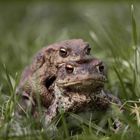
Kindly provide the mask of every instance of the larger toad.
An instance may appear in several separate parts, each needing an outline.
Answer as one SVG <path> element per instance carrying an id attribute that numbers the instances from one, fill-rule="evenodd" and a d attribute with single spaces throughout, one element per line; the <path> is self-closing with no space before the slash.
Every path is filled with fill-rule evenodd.
<path id="1" fill-rule="evenodd" d="M 20 83 L 17 89 L 18 93 L 22 92 L 22 96 L 24 96 L 28 98 L 31 96 L 34 96 L 34 99 L 38 98 L 41 94 L 41 97 L 40 97 L 45 107 L 48 107 L 50 104 L 54 95 L 50 94 L 49 88 L 50 86 L 55 80 L 57 76 L 56 73 L 57 73 L 57 69 L 59 66 L 60 65 L 66 62 L 73 61 L 77 61 L 85 59 L 89 59 L 90 55 L 90 49 L 91 49 L 88 43 L 83 41 L 82 39 L 71 39 L 73 40 L 68 40 L 57 43 L 50 45 L 49 46 L 44 48 L 40 51 L 37 54 L 33 60 L 33 61 L 24 71 L 21 78 Z"/>

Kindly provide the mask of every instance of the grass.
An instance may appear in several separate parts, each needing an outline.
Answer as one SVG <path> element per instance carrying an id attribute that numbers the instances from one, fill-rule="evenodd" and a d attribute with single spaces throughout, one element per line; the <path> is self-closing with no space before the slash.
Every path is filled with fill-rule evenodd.
<path id="1" fill-rule="evenodd" d="M 57 135 L 54 139 L 64 139 L 83 140 L 87 139 L 110 140 L 128 140 L 132 139 L 139 140 L 140 134 L 140 60 L 139 36 L 140 30 L 140 25 L 138 24 L 140 19 L 140 2 L 133 5 L 125 2 L 121 3 L 109 2 L 104 3 L 92 2 L 78 2 L 80 3 L 72 2 L 67 5 L 67 3 L 52 3 L 48 2 L 20 3 L 1 3 L 0 6 L 0 72 L 0 139 L 23 139 L 27 140 L 32 139 L 52 139 L 48 136 L 53 134 L 46 132 L 46 129 L 40 124 L 40 120 L 38 121 L 33 120 L 29 113 L 23 120 L 16 120 L 13 116 L 13 112 L 18 101 L 17 97 L 15 96 L 15 92 L 20 76 L 21 72 L 26 65 L 30 63 L 33 56 L 42 46 L 47 45 L 54 42 L 71 38 L 82 38 L 89 42 L 93 46 L 92 51 L 92 55 L 101 59 L 105 62 L 108 68 L 108 82 L 105 87 L 110 90 L 114 95 L 119 96 L 124 104 L 123 105 L 125 110 L 123 114 L 119 113 L 118 108 L 112 105 L 112 111 L 102 112 L 94 112 L 91 114 L 86 113 L 82 114 L 70 114 L 69 121 L 65 119 L 64 114 L 60 115 L 54 122 L 55 125 L 60 120 L 60 125 L 57 131 Z M 121 130 L 115 133 L 111 130 L 112 117 L 116 117 L 120 119 L 123 124 L 123 126 Z M 108 127 L 105 127 L 105 122 L 109 122 Z M 77 125 L 79 127 L 73 128 L 73 124 Z"/>

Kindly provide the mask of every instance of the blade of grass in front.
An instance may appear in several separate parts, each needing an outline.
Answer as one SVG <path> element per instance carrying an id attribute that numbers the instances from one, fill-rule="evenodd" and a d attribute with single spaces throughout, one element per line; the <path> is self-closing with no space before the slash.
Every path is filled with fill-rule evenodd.
<path id="1" fill-rule="evenodd" d="M 136 80 L 136 76 L 138 72 L 137 56 L 137 34 L 136 27 L 136 23 L 134 15 L 134 7 L 135 6 L 131 5 L 131 17 L 132 31 L 132 36 L 133 46 L 132 46 L 134 50 L 134 60 L 135 68 L 135 72 L 134 76 L 135 74 L 134 79 L 134 86 L 135 88 Z"/>

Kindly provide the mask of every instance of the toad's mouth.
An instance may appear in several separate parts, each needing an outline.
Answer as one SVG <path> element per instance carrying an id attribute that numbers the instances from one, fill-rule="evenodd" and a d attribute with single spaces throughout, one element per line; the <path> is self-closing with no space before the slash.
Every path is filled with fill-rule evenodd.
<path id="1" fill-rule="evenodd" d="M 78 92 L 82 93 L 80 92 L 84 93 L 82 92 L 88 93 L 86 92 L 91 93 L 99 91 L 104 87 L 105 81 L 101 80 L 89 79 L 85 79 L 87 80 L 82 81 L 84 80 L 75 81 L 66 83 L 67 82 L 63 83 L 59 83 L 58 86 L 64 90 L 69 91 Z"/>
<path id="2" fill-rule="evenodd" d="M 106 78 L 104 77 L 99 78 L 101 79 L 88 78 L 83 80 L 79 80 L 66 82 L 59 82 L 57 83 L 59 87 L 63 87 L 63 88 L 67 87 L 71 87 L 76 86 L 74 87 L 78 86 L 82 86 L 80 87 L 84 86 L 88 86 L 86 87 L 90 86 L 94 86 L 94 87 L 98 85 L 99 86 L 103 86 L 106 81 Z"/>

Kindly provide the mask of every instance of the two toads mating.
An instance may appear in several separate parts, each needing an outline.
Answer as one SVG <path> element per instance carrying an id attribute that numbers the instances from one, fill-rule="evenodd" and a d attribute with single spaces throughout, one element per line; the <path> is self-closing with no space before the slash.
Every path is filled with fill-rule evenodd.
<path id="1" fill-rule="evenodd" d="M 92 106 L 97 106 L 98 108 L 106 110 L 109 106 L 111 102 L 121 105 L 120 100 L 112 95 L 105 93 L 103 89 L 106 78 L 105 74 L 104 65 L 101 60 L 97 59 L 98 58 L 91 57 L 90 52 L 91 49 L 88 43 L 83 41 L 82 39 L 73 39 L 53 44 L 43 48 L 42 50 L 38 52 L 33 61 L 24 71 L 21 78 L 19 85 L 17 89 L 17 93 L 21 96 L 20 106 L 22 106 L 18 108 L 18 113 L 22 112 L 22 110 L 27 111 L 30 107 L 30 111 L 33 116 L 37 116 L 38 112 L 36 108 L 40 105 L 45 108 L 45 123 L 46 125 L 50 123 L 54 117 L 58 114 L 59 110 L 63 110 L 65 112 L 69 111 L 73 112 L 77 112 L 82 111 L 86 109 L 92 108 Z"/>

